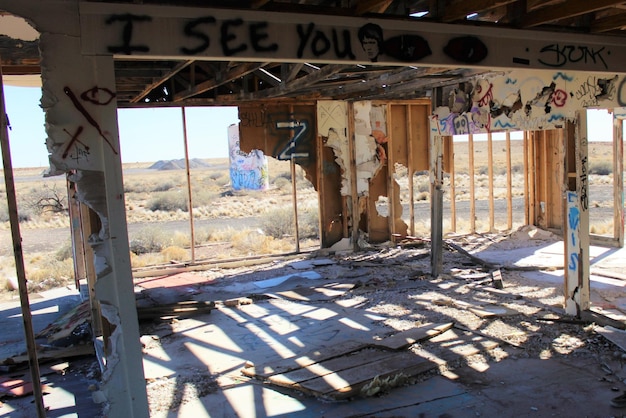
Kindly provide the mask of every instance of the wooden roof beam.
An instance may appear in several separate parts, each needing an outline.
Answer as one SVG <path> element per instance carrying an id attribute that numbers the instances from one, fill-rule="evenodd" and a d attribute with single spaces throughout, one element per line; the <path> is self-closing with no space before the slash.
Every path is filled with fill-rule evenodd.
<path id="1" fill-rule="evenodd" d="M 620 30 L 626 27 L 626 14 L 621 13 L 609 16 L 593 21 L 590 26 L 590 32 L 594 33 L 598 33 L 607 32 L 613 30 Z"/>
<path id="2" fill-rule="evenodd" d="M 541 8 L 527 14 L 521 21 L 520 26 L 524 28 L 532 27 L 590 13 L 609 8 L 619 4 L 624 3 L 624 0 L 568 0 L 570 1 L 555 5 Z"/>
<path id="3" fill-rule="evenodd" d="M 355 12 L 356 15 L 363 15 L 369 13 L 375 13 L 380 14 L 385 12 L 393 2 L 393 0 L 359 0 L 356 5 Z"/>
<path id="4" fill-rule="evenodd" d="M 173 68 L 169 73 L 164 76 L 157 79 L 143 89 L 137 96 L 133 97 L 130 101 L 132 103 L 136 103 L 142 100 L 153 90 L 166 81 L 173 77 L 182 70 L 190 65 L 195 61 L 189 60 L 180 63 Z"/>
<path id="5" fill-rule="evenodd" d="M 174 101 L 180 101 L 198 95 L 227 83 L 237 78 L 241 77 L 269 64 L 267 63 L 242 63 L 223 72 L 219 78 L 212 79 L 198 84 L 194 87 L 182 92 L 180 92 L 174 95 Z"/>
<path id="6" fill-rule="evenodd" d="M 469 15 L 473 13 L 477 13 L 480 14 L 515 2 L 518 0 L 501 0 L 497 1 L 489 0 L 472 0 L 468 1 L 463 1 L 448 5 L 444 10 L 443 16 L 441 19 L 442 22 L 449 22 L 463 20 Z"/>

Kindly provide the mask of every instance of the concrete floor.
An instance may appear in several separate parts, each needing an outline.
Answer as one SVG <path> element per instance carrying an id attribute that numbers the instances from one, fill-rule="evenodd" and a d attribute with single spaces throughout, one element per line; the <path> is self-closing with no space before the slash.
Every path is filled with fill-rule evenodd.
<path id="1" fill-rule="evenodd" d="M 381 317 L 359 308 L 358 299 L 330 300 L 321 297 L 312 301 L 270 299 L 236 307 L 223 307 L 210 313 L 166 323 L 142 325 L 145 375 L 148 385 L 176 381 L 175 393 L 163 391 L 161 412 L 154 412 L 153 417 L 475 417 L 607 417 L 625 415 L 626 409 L 611 408 L 610 400 L 626 388 L 626 382 L 606 378 L 606 372 L 592 364 L 572 360 L 524 358 L 516 355 L 513 348 L 507 360 L 489 363 L 488 367 L 459 367 L 408 386 L 395 388 L 383 396 L 330 402 L 272 386 L 242 376 L 241 370 L 247 363 L 264 364 L 302 354 L 316 348 L 332 347 L 349 339 L 370 338 L 388 331 L 381 323 Z M 46 377 L 51 393 L 44 398 L 51 417 L 64 416 L 97 417 L 100 407 L 91 401 L 87 386 L 92 383 L 83 374 L 72 378 L 54 374 Z M 204 287 L 201 295 L 193 283 L 167 288 L 151 285 L 150 297 L 164 304 L 183 294 L 198 299 L 220 299 L 245 294 L 257 282 L 265 282 L 266 277 L 260 273 L 237 283 L 210 288 Z M 563 262 L 562 244 L 556 243 L 539 248 L 474 252 L 487 261 L 535 265 Z M 45 294 L 32 302 L 37 331 L 79 301 L 77 292 L 58 291 Z M 0 356 L 5 357 L 18 351 L 23 344 L 19 303 L 1 305 L 0 327 L 5 331 L 0 339 Z M 626 267 L 626 251 L 593 247 L 593 267 L 623 271 Z M 2 399 L 0 417 L 34 417 L 35 408 L 27 397 L 17 400 Z M 617 301 L 626 300 L 625 282 L 593 276 L 592 287 L 625 295 Z M 563 282 L 559 271 L 551 272 L 529 272 L 528 276 L 538 281 Z M 265 289 L 276 292 L 307 283 L 305 278 L 271 284 Z"/>

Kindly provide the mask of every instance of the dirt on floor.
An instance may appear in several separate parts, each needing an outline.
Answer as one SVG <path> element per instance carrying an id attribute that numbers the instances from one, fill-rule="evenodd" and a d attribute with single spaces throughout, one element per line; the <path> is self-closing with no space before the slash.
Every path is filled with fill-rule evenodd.
<path id="1" fill-rule="evenodd" d="M 605 278 L 592 286 L 592 303 L 596 317 L 574 318 L 563 314 L 562 242 L 553 234 L 526 226 L 512 234 L 460 236 L 447 239 L 442 274 L 435 278 L 430 275 L 430 247 L 427 242 L 417 241 L 371 246 L 360 251 L 328 251 L 277 259 L 251 267 L 212 268 L 181 277 L 169 276 L 169 284 L 159 288 L 158 282 L 166 277 L 138 280 L 140 306 L 171 304 L 181 300 L 215 301 L 217 310 L 209 315 L 142 323 L 142 333 L 151 336 L 143 352 L 159 366 L 146 365 L 147 385 L 151 416 L 180 416 L 198 410 L 211 414 L 216 402 L 227 409 L 218 416 L 268 416 L 269 410 L 246 411 L 238 408 L 226 393 L 244 384 L 273 391 L 307 406 L 304 411 L 291 410 L 292 416 L 314 416 L 323 409 L 323 416 L 418 416 L 430 404 L 439 416 L 606 416 L 626 411 L 611 406 L 609 402 L 626 388 L 625 351 L 601 333 L 625 325 L 622 316 L 625 281 Z M 337 350 L 337 346 L 356 339 L 382 340 L 433 324 L 453 324 L 452 331 L 457 339 L 441 338 L 437 344 L 427 339 L 408 344 L 408 352 L 441 360 L 433 367 L 389 384 L 389 378 L 372 390 L 341 398 L 322 396 L 302 383 L 274 385 L 268 374 L 241 371 L 284 367 L 285 361 Z M 434 407 L 430 399 L 412 404 L 395 400 L 394 395 L 437 377 L 462 385 L 465 402 Z M 481 340 L 477 350 L 459 350 L 460 355 L 450 356 L 454 346 Z M 353 348 L 342 355 L 369 356 L 371 352 Z M 501 373 L 499 365 L 514 362 L 509 368 L 515 377 Z M 359 382 L 367 389 L 382 379 Z M 522 250 L 531 257 L 521 261 L 515 253 Z M 560 386 L 559 393 L 540 393 L 553 387 Z M 526 392 L 516 393 L 519 388 L 528 385 Z M 222 313 L 232 325 L 221 322 Z M 581 376 L 574 376 L 582 366 Z M 347 380 L 345 369 L 340 375 Z M 238 333 L 246 328 L 248 335 Z"/>
<path id="2" fill-rule="evenodd" d="M 523 227 L 513 233 L 447 237 L 440 276 L 431 277 L 430 243 L 418 240 L 364 247 L 355 253 L 347 246 L 287 256 L 239 259 L 164 269 L 135 278 L 146 384 L 151 417 L 257 417 L 264 416 L 367 417 L 584 416 L 595 417 L 620 416 L 626 412 L 626 401 L 616 407 L 610 404 L 626 390 L 626 337 L 626 284 L 621 273 L 626 265 L 624 250 L 592 247 L 591 311 L 579 318 L 565 315 L 563 308 L 563 243 L 556 235 L 531 227 Z M 97 384 L 92 385 L 93 398 L 102 397 Z"/>

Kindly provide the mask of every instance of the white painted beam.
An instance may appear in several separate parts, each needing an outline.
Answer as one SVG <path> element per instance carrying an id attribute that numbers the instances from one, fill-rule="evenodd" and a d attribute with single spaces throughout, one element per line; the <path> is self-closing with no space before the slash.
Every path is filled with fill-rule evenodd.
<path id="1" fill-rule="evenodd" d="M 91 2 L 79 2 L 83 50 L 87 55 L 110 55 L 152 58 L 211 60 L 340 63 L 398 65 L 443 66 L 455 67 L 549 69 L 626 73 L 626 47 L 622 38 L 606 36 L 430 23 L 411 19 L 386 20 L 336 16 L 315 17 L 311 15 L 253 11 Z"/>

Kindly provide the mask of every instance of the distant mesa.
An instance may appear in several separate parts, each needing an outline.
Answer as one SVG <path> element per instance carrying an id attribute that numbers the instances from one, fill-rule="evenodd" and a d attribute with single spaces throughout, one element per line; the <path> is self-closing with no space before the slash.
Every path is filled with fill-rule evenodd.
<path id="1" fill-rule="evenodd" d="M 186 168 L 185 159 L 178 159 L 176 160 L 160 160 L 151 165 L 148 169 L 163 170 L 173 170 L 184 169 Z M 206 168 L 210 167 L 210 164 L 200 159 L 195 158 L 189 160 L 189 169 L 198 168 Z"/>

